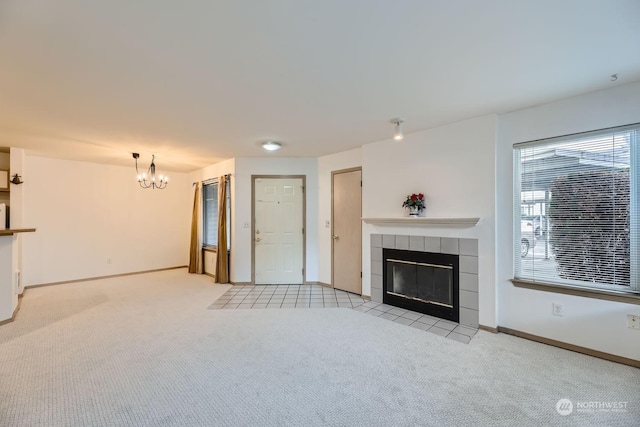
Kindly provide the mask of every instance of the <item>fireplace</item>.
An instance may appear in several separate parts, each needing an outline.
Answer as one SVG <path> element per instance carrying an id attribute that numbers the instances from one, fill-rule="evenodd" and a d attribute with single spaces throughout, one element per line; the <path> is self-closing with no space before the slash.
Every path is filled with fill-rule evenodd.
<path id="1" fill-rule="evenodd" d="M 457 297 L 459 324 L 478 329 L 479 323 L 479 240 L 474 238 L 454 237 L 425 236 L 413 234 L 371 234 L 370 241 L 371 260 L 370 264 L 371 292 L 370 296 L 373 302 L 383 303 L 384 265 L 383 250 L 394 249 L 404 251 L 454 255 L 458 256 L 458 274 L 453 276 L 458 279 L 456 287 L 458 295 Z"/>
<path id="2" fill-rule="evenodd" d="M 457 322 L 459 321 L 459 256 L 450 254 L 384 248 L 383 253 L 383 303 Z"/>

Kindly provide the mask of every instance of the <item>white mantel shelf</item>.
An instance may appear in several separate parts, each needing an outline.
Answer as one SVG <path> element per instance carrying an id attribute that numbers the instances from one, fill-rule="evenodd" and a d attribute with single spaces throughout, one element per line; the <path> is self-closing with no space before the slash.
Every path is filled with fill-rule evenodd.
<path id="1" fill-rule="evenodd" d="M 478 217 L 472 218 L 462 218 L 440 217 L 420 217 L 416 218 L 406 217 L 396 217 L 394 218 L 362 218 L 362 221 L 369 224 L 379 225 L 402 226 L 443 226 L 466 227 L 473 227 L 482 219 Z"/>

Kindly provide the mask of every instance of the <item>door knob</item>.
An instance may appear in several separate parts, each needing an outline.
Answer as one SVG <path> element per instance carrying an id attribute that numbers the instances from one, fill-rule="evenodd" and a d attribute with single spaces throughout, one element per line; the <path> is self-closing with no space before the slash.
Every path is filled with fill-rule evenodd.
<path id="1" fill-rule="evenodd" d="M 335 240 L 339 238 L 339 236 L 337 235 L 332 235 L 332 238 Z"/>
<path id="2" fill-rule="evenodd" d="M 260 242 L 261 240 L 261 238 L 256 238 L 256 240 L 255 238 L 256 242 Z"/>

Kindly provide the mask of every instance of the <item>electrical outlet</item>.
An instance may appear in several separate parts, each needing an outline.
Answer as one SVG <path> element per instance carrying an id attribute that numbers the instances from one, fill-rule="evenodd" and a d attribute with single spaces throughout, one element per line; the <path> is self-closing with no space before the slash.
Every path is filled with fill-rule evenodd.
<path id="1" fill-rule="evenodd" d="M 330 222 L 331 221 L 327 220 L 325 222 L 325 228 L 330 228 Z"/>
<path id="2" fill-rule="evenodd" d="M 628 314 L 627 317 L 627 327 L 631 329 L 635 329 L 640 330 L 640 316 L 636 315 Z"/>
<path id="3" fill-rule="evenodd" d="M 562 304 L 554 303 L 552 303 L 552 314 L 556 316 L 564 316 L 564 308 Z"/>
<path id="4" fill-rule="evenodd" d="M 243 228 L 247 229 L 250 228 L 250 223 L 248 222 L 244 222 L 243 224 Z"/>

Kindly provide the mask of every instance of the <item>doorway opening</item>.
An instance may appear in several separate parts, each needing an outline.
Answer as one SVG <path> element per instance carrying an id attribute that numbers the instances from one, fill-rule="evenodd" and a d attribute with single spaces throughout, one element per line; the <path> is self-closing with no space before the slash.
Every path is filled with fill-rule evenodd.
<path id="1" fill-rule="evenodd" d="M 332 284 L 334 288 L 360 295 L 362 294 L 362 224 L 361 220 L 362 212 L 362 168 L 353 168 L 332 172 Z"/>

